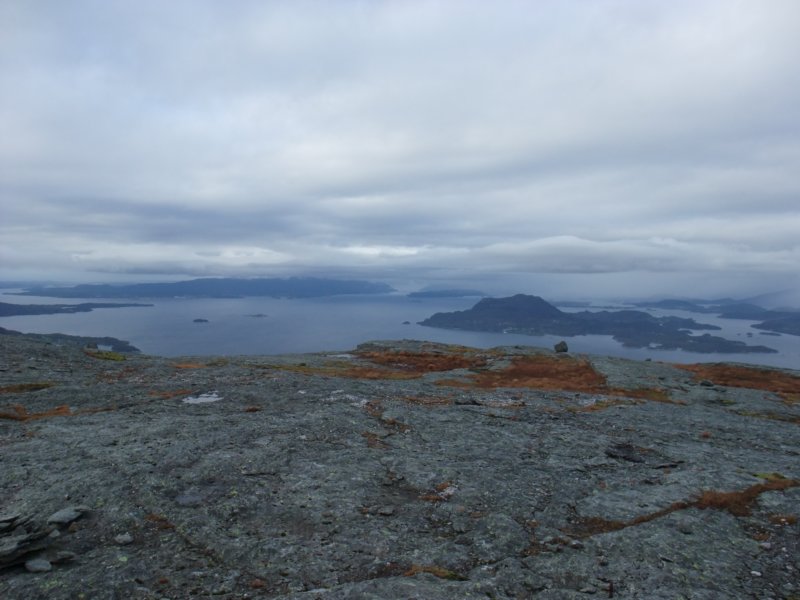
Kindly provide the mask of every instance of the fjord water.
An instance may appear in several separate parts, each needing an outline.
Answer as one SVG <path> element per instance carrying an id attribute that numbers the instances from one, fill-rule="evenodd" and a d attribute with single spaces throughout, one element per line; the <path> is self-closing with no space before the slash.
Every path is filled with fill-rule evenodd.
<path id="1" fill-rule="evenodd" d="M 151 307 L 99 309 L 86 313 L 0 317 L 0 327 L 30 333 L 60 333 L 85 336 L 110 336 L 129 341 L 145 353 L 162 356 L 275 354 L 349 350 L 365 341 L 383 339 L 415 339 L 482 347 L 506 345 L 525 345 L 551 348 L 561 337 L 445 330 L 419 326 L 418 322 L 437 312 L 463 310 L 473 306 L 478 298 L 410 298 L 400 295 L 366 295 L 295 299 L 283 299 L 259 297 L 226 299 L 136 299 L 131 302 L 152 303 Z M 800 369 L 800 337 L 787 335 L 777 336 L 766 335 L 750 327 L 754 321 L 733 320 L 678 311 L 652 310 L 653 315 L 674 315 L 694 318 L 699 322 L 719 325 L 723 330 L 709 333 L 755 345 L 764 345 L 778 350 L 779 354 L 710 354 L 630 348 L 625 348 L 608 336 L 591 335 L 564 338 L 573 352 L 597 354 L 675 362 L 742 362 Z M 21 304 L 70 304 L 107 301 L 100 299 L 63 299 L 2 294 L 0 301 Z M 193 319 L 208 319 L 203 323 L 195 323 Z"/>

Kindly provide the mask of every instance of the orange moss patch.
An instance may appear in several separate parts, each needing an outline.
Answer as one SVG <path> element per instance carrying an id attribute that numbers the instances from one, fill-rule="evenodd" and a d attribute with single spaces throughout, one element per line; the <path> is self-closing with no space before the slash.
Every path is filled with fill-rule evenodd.
<path id="1" fill-rule="evenodd" d="M 488 389 L 503 388 L 527 388 L 592 393 L 677 404 L 685 403 L 671 400 L 666 390 L 647 388 L 624 389 L 608 387 L 604 376 L 596 371 L 587 360 L 571 357 L 555 357 L 543 355 L 516 357 L 509 366 L 502 370 L 486 371 L 469 375 L 467 380 L 439 380 L 436 384 L 454 387 Z M 619 400 L 609 400 L 578 410 L 582 412 L 590 412 L 625 403 Z"/>
<path id="2" fill-rule="evenodd" d="M 207 365 L 196 363 L 173 363 L 171 366 L 176 369 L 196 369 L 205 368 Z"/>
<path id="3" fill-rule="evenodd" d="M 785 479 L 774 479 L 761 484 L 757 484 L 740 491 L 730 492 L 705 491 L 690 505 L 700 509 L 710 508 L 720 510 L 725 510 L 735 516 L 746 516 L 750 514 L 753 505 L 760 494 L 770 491 L 782 491 L 800 485 L 800 481 Z"/>
<path id="4" fill-rule="evenodd" d="M 770 391 L 782 397 L 785 402 L 792 404 L 800 402 L 800 377 L 791 374 L 776 370 L 761 368 L 722 364 L 692 364 L 690 365 L 674 365 L 677 367 L 694 373 L 696 380 L 706 379 L 718 385 Z"/>
<path id="5" fill-rule="evenodd" d="M 157 529 L 164 530 L 168 530 L 175 529 L 175 525 L 168 520 L 165 516 L 153 513 L 149 513 L 143 518 L 148 522 L 154 524 Z"/>
<path id="6" fill-rule="evenodd" d="M 88 349 L 84 349 L 84 354 L 93 358 L 101 360 L 118 361 L 125 361 L 126 357 L 122 354 L 117 352 L 112 351 L 98 350 Z"/>
<path id="7" fill-rule="evenodd" d="M 450 481 L 445 481 L 435 486 L 433 491 L 425 493 L 419 496 L 420 499 L 429 502 L 438 503 L 447 501 L 453 496 L 457 489 L 455 485 Z"/>
<path id="8" fill-rule="evenodd" d="M 178 389 L 180 390 L 162 391 L 152 391 L 148 392 L 148 396 L 164 399 L 169 399 L 181 396 L 191 395 L 193 391 L 189 389 Z"/>
<path id="9" fill-rule="evenodd" d="M 243 409 L 243 412 L 247 413 L 251 413 L 258 412 L 262 410 L 261 407 L 257 406 L 248 406 Z"/>
<path id="10" fill-rule="evenodd" d="M 329 374 L 336 376 L 355 379 L 374 380 L 404 380 L 420 378 L 423 373 L 398 371 L 387 369 L 378 369 L 366 367 L 353 366 L 348 368 L 337 371 Z"/>
<path id="11" fill-rule="evenodd" d="M 410 396 L 402 398 L 402 400 L 408 403 L 423 406 L 435 406 L 452 405 L 454 402 L 453 397 L 448 395 L 449 396 Z"/>
<path id="12" fill-rule="evenodd" d="M 790 488 L 800 486 L 800 481 L 784 479 L 782 480 L 772 480 L 762 484 L 756 484 L 743 490 L 728 492 L 721 492 L 713 490 L 702 491 L 696 499 L 689 501 L 679 501 L 661 510 L 646 514 L 627 521 L 608 520 L 597 517 L 580 518 L 570 529 L 570 534 L 577 537 L 589 537 L 597 534 L 611 532 L 652 521 L 677 511 L 689 508 L 723 510 L 735 516 L 749 516 L 753 506 L 762 493 L 770 491 L 783 491 Z"/>
<path id="13" fill-rule="evenodd" d="M 0 412 L 0 418 L 24 422 L 54 416 L 70 416 L 73 414 L 68 405 L 62 405 L 49 410 L 37 413 L 29 413 L 25 407 L 16 403 L 10 407 L 13 412 Z"/>
<path id="14" fill-rule="evenodd" d="M 0 393 L 22 393 L 43 390 L 54 386 L 54 383 L 46 382 L 39 382 L 37 383 L 23 383 L 0 387 Z"/>
<path id="15" fill-rule="evenodd" d="M 112 407 L 101 407 L 81 409 L 73 412 L 68 405 L 61 405 L 46 411 L 35 413 L 29 413 L 25 407 L 16 403 L 10 407 L 14 412 L 0 412 L 0 418 L 25 422 L 44 418 L 64 416 L 76 416 L 116 410 L 116 406 Z"/>
<path id="16" fill-rule="evenodd" d="M 376 433 L 372 432 L 362 432 L 362 437 L 366 438 L 367 445 L 369 448 L 378 449 L 385 449 L 389 447 L 386 443 L 382 441 Z"/>
<path id="17" fill-rule="evenodd" d="M 769 516 L 769 519 L 772 524 L 785 526 L 786 525 L 793 525 L 797 524 L 798 520 L 797 516 L 793 514 L 773 514 Z"/>
<path id="18" fill-rule="evenodd" d="M 395 369 L 423 374 L 427 372 L 435 372 L 448 371 L 456 369 L 485 367 L 486 359 L 479 356 L 468 356 L 465 351 L 457 353 L 444 353 L 397 351 L 390 352 L 363 352 L 356 354 L 361 358 L 377 364 Z"/>
<path id="19" fill-rule="evenodd" d="M 461 581 L 467 580 L 467 578 L 455 572 L 445 568 L 433 565 L 420 565 L 414 564 L 402 574 L 407 577 L 412 577 L 421 573 L 426 573 L 442 579 Z"/>
<path id="20" fill-rule="evenodd" d="M 587 360 L 573 358 L 559 358 L 543 355 L 515 358 L 507 368 L 494 371 L 485 371 L 470 375 L 468 381 L 442 381 L 436 383 L 458 387 L 489 389 L 504 387 L 526 387 L 538 389 L 575 391 L 580 392 L 606 392 L 606 379 L 592 367 Z"/>
<path id="21" fill-rule="evenodd" d="M 684 406 L 688 404 L 684 401 L 671 399 L 667 391 L 659 388 L 636 388 L 628 390 L 617 388 L 610 391 L 628 397 L 663 403 Z"/>
<path id="22" fill-rule="evenodd" d="M 310 366 L 304 363 L 293 365 L 275 365 L 259 368 L 271 368 L 306 375 L 315 375 L 356 379 L 375 380 L 384 380 L 388 379 L 401 380 L 413 379 L 421 377 L 421 373 L 399 371 L 388 369 L 354 365 L 348 362 L 333 361 L 321 366 Z"/>

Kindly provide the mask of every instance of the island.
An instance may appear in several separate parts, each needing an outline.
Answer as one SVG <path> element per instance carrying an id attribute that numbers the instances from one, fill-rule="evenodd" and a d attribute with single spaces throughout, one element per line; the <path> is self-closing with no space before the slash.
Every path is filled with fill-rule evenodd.
<path id="1" fill-rule="evenodd" d="M 152 307 L 152 304 L 130 303 L 92 303 L 70 304 L 17 304 L 0 302 L 0 317 L 34 315 L 61 314 L 70 314 L 82 312 L 90 312 L 95 309 L 106 308 L 147 307 Z"/>
<path id="2" fill-rule="evenodd" d="M 634 305 L 645 308 L 675 309 L 704 314 L 715 314 L 724 319 L 756 320 L 761 322 L 751 325 L 753 328 L 773 333 L 782 333 L 800 336 L 800 310 L 795 309 L 777 310 L 768 309 L 749 302 L 745 302 L 729 299 L 715 301 L 693 300 L 664 300 L 652 302 L 639 302 Z"/>
<path id="3" fill-rule="evenodd" d="M 384 283 L 355 280 L 344 280 L 307 277 L 293 277 L 289 278 L 205 278 L 166 283 L 142 283 L 121 285 L 103 284 L 83 284 L 70 287 L 55 287 L 45 286 L 29 288 L 16 294 L 21 295 L 66 298 L 169 298 L 182 297 L 205 298 L 272 297 L 295 298 L 304 298 L 352 294 L 383 294 L 395 291 L 392 287 Z"/>
<path id="4" fill-rule="evenodd" d="M 624 346 L 629 347 L 668 350 L 682 350 L 704 353 L 776 353 L 774 349 L 760 345 L 751 345 L 708 334 L 692 335 L 691 331 L 710 330 L 720 330 L 718 326 L 700 323 L 692 319 L 676 317 L 656 317 L 642 311 L 630 310 L 567 313 L 560 310 L 540 297 L 522 294 L 504 298 L 483 298 L 469 310 L 437 313 L 419 323 L 420 325 L 439 328 L 541 335 L 575 336 L 580 335 L 610 335 Z"/>

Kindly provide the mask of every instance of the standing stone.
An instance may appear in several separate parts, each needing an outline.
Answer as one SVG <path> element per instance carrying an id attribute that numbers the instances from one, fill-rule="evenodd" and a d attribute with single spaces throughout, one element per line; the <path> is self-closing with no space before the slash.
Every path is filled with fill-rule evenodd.
<path id="1" fill-rule="evenodd" d="M 554 349 L 556 353 L 564 353 L 568 352 L 568 346 L 566 342 L 562 340 L 563 341 L 560 341 L 554 345 Z"/>

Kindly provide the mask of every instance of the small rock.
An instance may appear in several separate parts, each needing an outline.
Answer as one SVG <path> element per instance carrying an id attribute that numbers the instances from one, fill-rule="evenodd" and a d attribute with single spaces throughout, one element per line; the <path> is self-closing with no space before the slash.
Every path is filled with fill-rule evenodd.
<path id="1" fill-rule="evenodd" d="M 693 532 L 691 526 L 687 523 L 683 522 L 679 522 L 681 523 L 678 523 L 677 528 L 679 532 L 685 535 L 691 535 Z"/>
<path id="2" fill-rule="evenodd" d="M 0 515 L 0 523 L 12 522 L 17 520 L 21 517 L 21 513 L 15 512 L 17 513 L 7 513 Z"/>
<path id="3" fill-rule="evenodd" d="M 557 353 L 564 353 L 568 352 L 568 346 L 566 342 L 562 340 L 563 341 L 560 341 L 554 345 L 554 351 Z"/>
<path id="4" fill-rule="evenodd" d="M 578 590 L 582 593 L 589 594 L 594 594 L 597 592 L 597 588 L 596 588 L 592 586 L 586 586 Z"/>
<path id="5" fill-rule="evenodd" d="M 584 544 L 578 540 L 572 540 L 569 544 L 570 548 L 575 549 L 580 549 L 584 548 Z"/>
<path id="6" fill-rule="evenodd" d="M 131 534 L 127 533 L 120 534 L 114 537 L 114 541 L 119 545 L 127 545 L 133 542 L 133 538 Z"/>
<path id="7" fill-rule="evenodd" d="M 753 570 L 749 573 L 753 576 L 756 577 L 761 577 L 762 575 L 762 573 L 758 571 Z"/>
<path id="8" fill-rule="evenodd" d="M 51 555 L 48 555 L 48 559 L 50 563 L 55 564 L 60 564 L 74 560 L 77 554 L 69 551 L 59 551 Z"/>
<path id="9" fill-rule="evenodd" d="M 34 573 L 38 573 L 47 572 L 52 570 L 52 564 L 47 560 L 43 558 L 34 558 L 25 562 L 25 569 L 29 572 Z"/>
<path id="10" fill-rule="evenodd" d="M 389 506 L 385 506 L 383 507 L 382 507 L 378 510 L 378 514 L 384 516 L 390 516 L 394 514 L 395 510 L 393 507 Z"/>
<path id="11" fill-rule="evenodd" d="M 77 519 L 82 515 L 90 510 L 90 507 L 79 505 L 62 509 L 51 515 L 47 520 L 47 524 L 65 525 L 69 524 Z"/>

